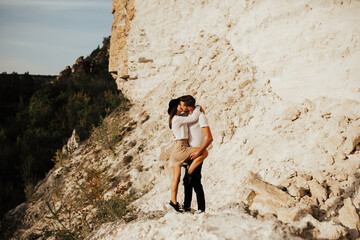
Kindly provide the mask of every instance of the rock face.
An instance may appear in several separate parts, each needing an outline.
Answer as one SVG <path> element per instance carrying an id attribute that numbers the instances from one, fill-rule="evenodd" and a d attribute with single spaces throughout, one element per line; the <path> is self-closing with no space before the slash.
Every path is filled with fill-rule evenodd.
<path id="1" fill-rule="evenodd" d="M 58 81 L 76 81 L 81 78 L 85 76 L 87 74 L 93 72 L 97 65 L 103 64 L 107 64 L 109 58 L 110 38 L 111 37 L 107 37 L 105 38 L 104 38 L 102 43 L 102 47 L 95 50 L 91 53 L 91 55 L 85 58 L 82 56 L 79 57 L 73 65 L 72 67 L 68 66 L 62 71 L 60 73 L 58 77 L 57 78 Z"/>
<path id="2" fill-rule="evenodd" d="M 127 36 L 130 29 L 130 21 L 134 18 L 135 14 L 135 9 L 134 0 L 121 0 L 119 1 L 113 1 L 113 5 L 111 11 L 113 13 L 114 17 L 112 28 L 111 42 L 110 42 L 112 50 L 110 53 L 109 66 L 109 72 L 114 73 L 119 76 L 124 78 L 128 73 L 128 57 Z"/>
<path id="3" fill-rule="evenodd" d="M 58 77 L 58 79 L 62 79 L 67 78 L 69 77 L 71 73 L 71 69 L 70 66 L 68 66 L 62 71 L 61 71 Z"/>
<path id="4" fill-rule="evenodd" d="M 354 22 L 360 21 L 360 3 L 352 1 L 300 1 L 296 2 L 286 1 L 275 3 L 271 1 L 134 1 L 114 0 L 113 7 L 114 19 L 110 52 L 111 70 L 114 74 L 119 88 L 138 106 L 149 115 L 143 137 L 152 139 L 153 143 L 148 143 L 148 150 L 143 162 L 151 155 L 157 155 L 167 171 L 167 156 L 166 151 L 171 134 L 166 127 L 166 106 L 171 98 L 191 93 L 206 110 L 214 138 L 210 154 L 204 165 L 203 176 L 210 212 L 216 216 L 228 205 L 238 201 L 244 202 L 252 214 L 270 220 L 274 218 L 295 229 L 296 235 L 307 238 L 337 239 L 357 236 L 357 228 L 346 220 L 355 211 L 344 210 L 344 198 L 354 198 L 354 206 L 358 206 L 358 196 L 354 186 L 360 173 L 357 169 L 360 165 L 358 121 L 360 117 L 360 81 L 360 71 L 356 64 L 360 59 L 360 26 Z M 168 199 L 169 186 L 159 180 L 152 190 L 141 199 L 156 208 L 162 207 L 155 199 Z M 109 238 L 132 233 L 137 229 L 135 223 Z M 138 201 L 136 205 L 144 211 L 151 211 L 148 206 Z"/>
<path id="5" fill-rule="evenodd" d="M 360 220 L 355 207 L 354 206 L 350 198 L 348 198 L 344 200 L 344 206 L 340 209 L 339 214 L 339 221 L 345 226 L 349 228 L 350 236 L 353 239 L 357 239 L 359 236 L 360 224 Z"/>
<path id="6" fill-rule="evenodd" d="M 61 71 L 57 80 L 62 81 L 69 79 L 74 79 L 83 77 L 86 73 L 90 72 L 90 64 L 89 62 L 85 60 L 83 56 L 82 56 L 77 59 L 75 64 L 74 64 L 71 69 L 70 66 L 67 66 L 62 72 Z"/>
<path id="7" fill-rule="evenodd" d="M 148 64 L 137 60 L 141 58 L 153 59 L 155 70 L 171 64 L 174 68 L 181 65 L 183 56 L 187 55 L 180 46 L 203 41 L 201 37 L 204 33 L 216 35 L 220 38 L 228 40 L 236 55 L 249 55 L 257 67 L 269 77 L 273 88 L 282 98 L 299 100 L 321 96 L 340 98 L 344 97 L 360 100 L 360 82 L 358 78 L 360 71 L 357 64 L 360 60 L 360 25 L 355 23 L 360 21 L 359 11 L 360 5 L 358 1 L 330 1 L 322 0 L 317 2 L 306 0 L 299 1 L 295 4 L 291 1 L 274 2 L 270 0 L 262 1 L 235 0 L 219 1 L 189 1 L 129 0 L 114 0 L 112 11 L 114 15 L 110 55 L 110 65 L 109 70 L 120 76 L 138 75 L 139 78 L 147 78 L 151 81 L 150 71 L 140 71 Z"/>

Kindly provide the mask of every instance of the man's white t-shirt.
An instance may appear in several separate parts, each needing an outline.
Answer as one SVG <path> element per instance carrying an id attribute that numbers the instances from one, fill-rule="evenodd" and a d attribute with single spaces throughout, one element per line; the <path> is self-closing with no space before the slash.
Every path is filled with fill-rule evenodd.
<path id="1" fill-rule="evenodd" d="M 199 116 L 199 117 L 198 121 L 191 123 L 188 124 L 189 136 L 189 140 L 188 140 L 190 148 L 191 147 L 201 147 L 203 144 L 205 140 L 205 136 L 202 129 L 204 127 L 209 127 L 207 118 L 204 113 L 201 112 Z"/>

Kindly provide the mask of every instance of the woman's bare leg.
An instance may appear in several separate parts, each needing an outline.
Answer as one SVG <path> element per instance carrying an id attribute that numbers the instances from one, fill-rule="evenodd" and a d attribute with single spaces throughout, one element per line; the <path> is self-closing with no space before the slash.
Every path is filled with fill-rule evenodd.
<path id="1" fill-rule="evenodd" d="M 171 186 L 171 200 L 173 204 L 177 204 L 177 198 L 178 186 L 180 181 L 181 171 L 181 167 L 179 166 L 177 167 L 173 167 L 173 176 Z"/>
<path id="2" fill-rule="evenodd" d="M 193 161 L 190 166 L 188 170 L 188 174 L 192 174 L 193 172 L 196 168 L 197 167 L 201 164 L 208 155 L 208 151 L 206 149 L 202 154 L 195 159 Z"/>

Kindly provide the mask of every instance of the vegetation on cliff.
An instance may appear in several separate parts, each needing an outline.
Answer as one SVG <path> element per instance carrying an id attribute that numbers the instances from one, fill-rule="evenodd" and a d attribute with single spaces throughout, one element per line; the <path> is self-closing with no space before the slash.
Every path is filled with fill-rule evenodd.
<path id="1" fill-rule="evenodd" d="M 44 82 L 27 74 L 23 75 L 2 73 L 0 77 L 1 114 L 0 123 L 0 185 L 1 189 L 0 212 L 1 216 L 11 208 L 31 197 L 34 187 L 39 180 L 43 178 L 48 170 L 52 168 L 54 164 L 51 160 L 57 150 L 62 148 L 74 129 L 79 133 L 81 141 L 87 139 L 90 135 L 92 129 L 99 124 L 104 117 L 117 108 L 122 108 L 127 100 L 117 88 L 115 83 L 108 70 L 108 58 L 109 38 L 104 38 L 103 46 L 96 49 L 86 58 L 79 58 L 72 68 L 68 67 L 61 73 L 56 81 Z"/>

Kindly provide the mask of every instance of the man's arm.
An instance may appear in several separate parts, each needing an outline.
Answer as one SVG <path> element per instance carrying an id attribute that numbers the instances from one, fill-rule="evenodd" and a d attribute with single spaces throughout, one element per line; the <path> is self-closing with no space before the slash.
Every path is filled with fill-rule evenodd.
<path id="1" fill-rule="evenodd" d="M 210 145 L 213 140 L 213 138 L 211 132 L 210 127 L 206 126 L 208 127 L 202 127 L 203 132 L 205 136 L 205 140 L 203 144 L 199 150 L 200 151 L 197 151 L 193 152 L 190 156 L 191 159 L 195 159 L 196 158 Z"/>

